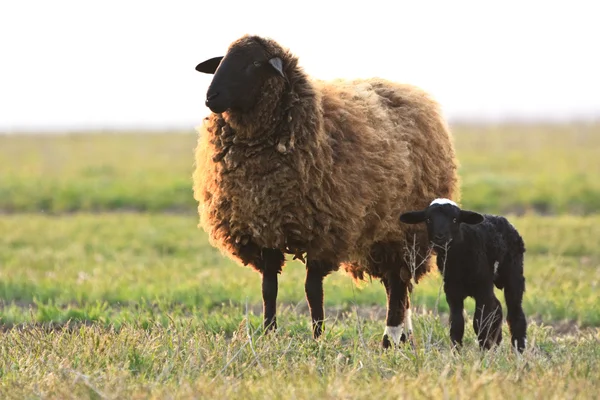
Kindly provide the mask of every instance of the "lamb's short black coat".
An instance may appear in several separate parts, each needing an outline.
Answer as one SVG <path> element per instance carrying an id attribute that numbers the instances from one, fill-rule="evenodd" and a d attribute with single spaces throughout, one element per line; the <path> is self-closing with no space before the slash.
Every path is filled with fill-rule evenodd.
<path id="1" fill-rule="evenodd" d="M 502 290 L 510 279 L 518 279 L 523 276 L 523 264 L 519 258 L 525 251 L 524 241 L 514 227 L 505 217 L 483 214 L 484 220 L 480 223 L 475 225 L 461 224 L 460 228 L 463 238 L 461 242 L 451 243 L 447 251 L 447 257 L 443 257 L 444 249 L 437 248 L 437 263 L 441 273 L 445 266 L 446 270 L 444 274 L 446 282 L 459 286 L 469 296 L 474 297 L 481 289 L 481 282 L 493 282 L 496 287 Z M 451 264 L 446 260 L 452 260 Z"/>
<path id="2" fill-rule="evenodd" d="M 428 235 L 437 255 L 437 265 L 443 276 L 446 298 L 450 308 L 451 338 L 455 345 L 462 345 L 464 330 L 463 306 L 465 297 L 473 297 L 476 301 L 476 308 L 473 325 L 481 346 L 486 348 L 501 342 L 502 307 L 494 293 L 494 285 L 503 291 L 507 307 L 507 319 L 512 336 L 511 341 L 520 351 L 524 351 L 526 338 L 526 320 L 521 306 L 525 285 L 523 264 L 525 249 L 524 241 L 518 231 L 505 217 L 462 210 L 456 205 L 442 200 L 441 204 L 435 201 L 425 210 L 404 213 L 401 217 L 401 221 L 411 224 L 426 222 Z"/>

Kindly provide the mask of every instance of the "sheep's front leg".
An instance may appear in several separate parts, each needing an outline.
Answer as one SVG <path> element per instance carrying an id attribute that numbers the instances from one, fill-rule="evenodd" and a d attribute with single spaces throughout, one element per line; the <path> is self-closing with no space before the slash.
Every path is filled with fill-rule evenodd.
<path id="1" fill-rule="evenodd" d="M 261 258 L 260 263 L 262 275 L 263 317 L 264 315 L 264 328 L 267 332 L 277 328 L 276 315 L 276 305 L 278 290 L 278 276 L 285 260 L 283 253 L 281 251 L 273 249 L 263 249 L 261 253 Z"/>
<path id="2" fill-rule="evenodd" d="M 313 332 L 313 337 L 316 339 L 321 336 L 324 328 L 324 306 L 323 279 L 329 272 L 333 270 L 333 266 L 325 262 L 308 259 L 306 267 L 307 271 L 305 285 L 305 293 L 311 315 Z"/>
<path id="3" fill-rule="evenodd" d="M 452 291 L 445 288 L 447 302 L 450 309 L 450 336 L 453 347 L 458 350 L 462 346 L 462 342 L 464 334 L 464 327 L 465 323 L 463 314 L 464 304 L 464 298 L 461 294 L 452 293 Z"/>
<path id="4" fill-rule="evenodd" d="M 503 317 L 501 304 L 494 294 L 492 288 L 490 292 L 476 296 L 476 308 L 473 321 L 473 328 L 478 337 L 480 348 L 485 349 L 490 349 L 493 344 L 500 344 L 502 337 L 502 332 L 501 328 Z"/>
<path id="5" fill-rule="evenodd" d="M 388 274 L 383 280 L 387 295 L 387 308 L 386 327 L 382 341 L 382 347 L 386 349 L 392 346 L 392 342 L 396 345 L 406 341 L 406 336 L 403 332 L 403 328 L 406 306 L 405 302 L 408 294 L 408 288 L 406 283 L 402 281 L 400 277 L 393 274 Z"/>

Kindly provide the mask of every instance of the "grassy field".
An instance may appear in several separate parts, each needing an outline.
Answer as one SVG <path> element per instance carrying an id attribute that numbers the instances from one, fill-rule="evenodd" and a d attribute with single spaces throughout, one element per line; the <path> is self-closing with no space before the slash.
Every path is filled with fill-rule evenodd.
<path id="1" fill-rule="evenodd" d="M 196 136 L 190 132 L 157 134 L 98 134 L 50 136 L 38 135 L 0 136 L 0 211 L 11 212 L 41 211 L 54 212 L 125 210 L 150 211 L 195 211 L 196 207 L 191 192 L 191 177 Z M 506 212 L 523 213 L 531 210 L 546 214 L 571 213 L 583 215 L 598 212 L 600 205 L 600 124 L 575 124 L 551 126 L 480 126 L 458 126 L 453 129 L 462 177 L 464 205 L 492 212 Z"/>
<path id="2" fill-rule="evenodd" d="M 79 214 L 63 216 L 46 216 L 18 214 L 3 216 L 0 223 L 1 239 L 0 298 L 4 300 L 3 323 L 66 321 L 70 319 L 92 320 L 119 326 L 125 322 L 151 323 L 156 317 L 168 323 L 167 311 L 176 316 L 222 315 L 224 307 L 239 314 L 247 302 L 260 314 L 260 276 L 249 268 L 242 268 L 220 254 L 208 244 L 204 233 L 197 228 L 195 216 L 133 214 Z M 523 235 L 528 247 L 526 265 L 527 294 L 524 301 L 525 313 L 542 321 L 573 322 L 583 327 L 600 325 L 600 316 L 597 292 L 600 281 L 600 248 L 597 240 L 600 236 L 600 216 L 587 217 L 565 216 L 555 218 L 528 216 L 511 219 Z M 385 305 L 385 293 L 379 281 L 367 282 L 357 287 L 347 275 L 340 271 L 325 280 L 326 306 L 349 312 L 353 305 L 369 307 Z M 280 281 L 279 301 L 295 310 L 305 311 L 303 265 L 296 261 L 288 264 Z M 413 296 L 414 305 L 430 310 L 438 303 L 439 312 L 448 311 L 444 296 L 437 300 L 441 279 L 436 272 L 419 285 Z M 238 322 L 223 325 L 229 333 Z M 467 310 L 473 310 L 473 302 L 467 302 Z"/>
<path id="3" fill-rule="evenodd" d="M 487 212 L 506 212 L 523 235 L 527 246 L 525 273 L 527 285 L 523 308 L 530 322 L 528 351 L 521 357 L 510 351 L 506 340 L 495 351 L 480 353 L 471 327 L 474 302 L 466 301 L 467 321 L 465 347 L 459 355 L 449 351 L 447 309 L 439 275 L 434 272 L 413 291 L 416 348 L 407 346 L 387 352 L 379 350 L 385 315 L 385 293 L 378 280 L 357 286 L 341 272 L 325 279 L 326 332 L 321 341 L 312 340 L 303 289 L 305 268 L 298 262 L 289 262 L 280 279 L 278 333 L 264 337 L 261 332 L 260 275 L 228 260 L 211 247 L 198 227 L 190 185 L 195 139 L 192 133 L 0 136 L 0 390 L 0 398 L 497 398 L 501 397 L 559 399 L 599 398 L 600 362 L 600 138 L 600 125 L 566 125 L 556 126 L 454 127 L 463 184 L 463 205 Z"/>

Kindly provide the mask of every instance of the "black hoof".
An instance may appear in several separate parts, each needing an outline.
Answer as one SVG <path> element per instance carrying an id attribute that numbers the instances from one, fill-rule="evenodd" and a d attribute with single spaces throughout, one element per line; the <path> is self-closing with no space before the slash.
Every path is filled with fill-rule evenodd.
<path id="1" fill-rule="evenodd" d="M 511 343 L 512 341 L 513 347 L 515 347 L 519 353 L 523 353 L 524 352 L 526 347 L 525 340 L 524 338 L 520 338 L 518 339 L 516 338 L 512 338 Z"/>
<path id="2" fill-rule="evenodd" d="M 264 320 L 264 329 L 265 333 L 268 333 L 277 329 L 277 325 L 276 318 L 271 319 L 273 320 Z"/>
<path id="3" fill-rule="evenodd" d="M 324 328 L 322 323 L 315 323 L 317 324 L 313 324 L 313 338 L 316 339 L 317 339 L 322 335 Z"/>
<path id="4" fill-rule="evenodd" d="M 389 339 L 387 334 L 384 334 L 382 341 L 382 345 L 381 343 L 383 349 L 387 349 L 392 347 L 392 344 Z"/>

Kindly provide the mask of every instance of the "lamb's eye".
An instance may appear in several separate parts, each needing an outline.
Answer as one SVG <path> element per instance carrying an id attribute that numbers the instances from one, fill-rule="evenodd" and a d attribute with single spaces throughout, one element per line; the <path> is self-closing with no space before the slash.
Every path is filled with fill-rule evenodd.
<path id="1" fill-rule="evenodd" d="M 262 63 L 258 61 L 254 61 L 254 63 L 253 63 L 255 67 L 259 67 L 263 64 Z"/>
<path id="2" fill-rule="evenodd" d="M 428 218 L 426 221 L 427 224 L 430 224 L 431 222 L 432 221 Z"/>
<path id="3" fill-rule="evenodd" d="M 453 223 L 457 223 L 457 219 L 455 217 L 453 220 Z"/>

